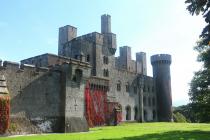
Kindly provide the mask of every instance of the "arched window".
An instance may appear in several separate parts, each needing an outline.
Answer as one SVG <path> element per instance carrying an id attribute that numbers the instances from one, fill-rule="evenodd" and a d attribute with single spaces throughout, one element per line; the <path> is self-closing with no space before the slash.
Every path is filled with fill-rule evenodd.
<path id="1" fill-rule="evenodd" d="M 128 106 L 126 106 L 126 120 L 131 120 L 131 108 L 128 104 Z"/>
<path id="2" fill-rule="evenodd" d="M 117 91 L 121 91 L 121 82 L 119 80 L 117 83 Z"/>
<path id="3" fill-rule="evenodd" d="M 144 110 L 144 120 L 147 121 L 147 112 L 148 111 Z"/>
<path id="4" fill-rule="evenodd" d="M 126 84 L 126 92 L 129 92 L 130 90 L 130 86 L 128 81 Z"/>

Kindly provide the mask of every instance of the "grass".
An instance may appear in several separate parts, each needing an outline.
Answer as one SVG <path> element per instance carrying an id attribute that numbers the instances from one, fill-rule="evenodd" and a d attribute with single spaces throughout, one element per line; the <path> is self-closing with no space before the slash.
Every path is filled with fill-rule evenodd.
<path id="1" fill-rule="evenodd" d="M 78 133 L 58 134 L 54 134 L 40 135 L 32 136 L 10 137 L 1 137 L 0 140 L 4 139 L 7 140 L 210 140 L 210 124 L 204 124 L 182 123 L 131 123 L 123 123 L 122 125 L 116 126 L 99 127 L 93 128 L 90 129 L 90 132 L 84 133 Z"/>

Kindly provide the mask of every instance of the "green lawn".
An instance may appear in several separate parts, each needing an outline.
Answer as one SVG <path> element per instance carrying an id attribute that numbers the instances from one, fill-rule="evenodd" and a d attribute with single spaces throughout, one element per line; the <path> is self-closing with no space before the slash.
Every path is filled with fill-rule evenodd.
<path id="1" fill-rule="evenodd" d="M 4 139 L 15 140 L 149 140 L 202 140 L 210 140 L 210 124 L 204 124 L 182 123 L 130 123 L 124 123 L 119 126 L 99 127 L 90 129 L 90 132 L 84 133 L 77 133 L 59 134 L 39 135 L 33 136 L 9 137 L 0 138 L 0 140 Z"/>

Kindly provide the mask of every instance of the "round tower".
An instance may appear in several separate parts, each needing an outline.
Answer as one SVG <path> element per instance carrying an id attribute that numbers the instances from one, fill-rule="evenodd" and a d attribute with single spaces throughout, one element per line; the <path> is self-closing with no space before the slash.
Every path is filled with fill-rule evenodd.
<path id="1" fill-rule="evenodd" d="M 153 67 L 153 76 L 155 83 L 157 98 L 157 110 L 158 120 L 160 121 L 167 122 L 172 121 L 172 105 L 171 86 L 171 82 L 170 69 L 171 59 L 171 55 L 167 54 L 159 54 L 151 56 L 151 63 Z"/>

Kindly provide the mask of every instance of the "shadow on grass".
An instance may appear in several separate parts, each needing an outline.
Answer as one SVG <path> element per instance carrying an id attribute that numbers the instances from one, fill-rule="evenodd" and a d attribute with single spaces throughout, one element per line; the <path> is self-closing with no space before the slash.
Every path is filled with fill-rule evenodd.
<path id="1" fill-rule="evenodd" d="M 115 139 L 102 139 L 105 140 L 210 140 L 210 131 L 205 131 L 196 130 L 192 131 L 173 131 L 162 133 L 148 134 L 139 136 L 127 137 Z"/>

